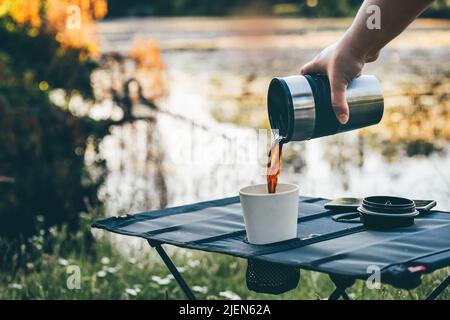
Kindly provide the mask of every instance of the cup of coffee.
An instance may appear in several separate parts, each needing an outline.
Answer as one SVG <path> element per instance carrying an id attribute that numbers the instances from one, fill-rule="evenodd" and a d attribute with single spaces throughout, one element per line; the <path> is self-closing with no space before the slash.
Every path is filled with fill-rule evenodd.
<path id="1" fill-rule="evenodd" d="M 267 244 L 292 239 L 297 237 L 297 225 L 299 194 L 299 189 L 297 185 L 291 184 L 278 184 L 276 193 L 269 193 L 267 184 L 261 184 L 244 187 L 239 191 L 240 198 L 244 219 L 248 242 L 252 244 Z"/>

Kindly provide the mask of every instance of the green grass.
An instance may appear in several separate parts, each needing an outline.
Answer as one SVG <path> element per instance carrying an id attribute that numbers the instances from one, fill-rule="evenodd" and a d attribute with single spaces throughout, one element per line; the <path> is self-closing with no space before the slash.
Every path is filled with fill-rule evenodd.
<path id="1" fill-rule="evenodd" d="M 113 247 L 109 233 L 101 231 L 94 241 L 89 237 L 89 219 L 84 215 L 84 228 L 76 232 L 70 232 L 65 228 L 51 230 L 29 240 L 28 245 L 22 244 L 12 258 L 2 262 L 2 270 L 0 274 L 0 299 L 178 299 L 185 297 L 155 252 L 148 247 L 144 253 L 128 252 L 126 256 Z M 245 280 L 246 260 L 215 254 L 211 254 L 188 250 L 170 249 L 168 251 L 190 286 L 196 290 L 196 295 L 202 299 L 226 299 L 235 294 L 243 299 L 319 299 L 326 298 L 334 288 L 328 276 L 319 273 L 302 271 L 297 289 L 278 296 L 255 293 L 247 290 Z M 378 290 L 369 290 L 363 281 L 359 281 L 348 291 L 353 299 L 413 299 L 424 298 L 449 272 L 448 268 L 423 277 L 423 285 L 412 291 L 397 290 L 389 286 L 383 286 Z M 71 265 L 79 266 L 81 275 L 80 289 L 67 289 L 67 280 L 71 275 L 66 272 Z M 450 299 L 450 289 L 441 296 L 441 299 Z M 6 242 L 1 245 L 5 248 Z"/>

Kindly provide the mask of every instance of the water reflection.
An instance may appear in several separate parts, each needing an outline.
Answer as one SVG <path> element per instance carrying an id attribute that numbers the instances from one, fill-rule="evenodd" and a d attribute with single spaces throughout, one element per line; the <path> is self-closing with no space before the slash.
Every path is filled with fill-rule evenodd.
<path id="1" fill-rule="evenodd" d="M 380 151 L 389 162 L 400 161 L 403 157 L 428 156 L 435 152 L 443 155 L 450 139 L 450 100 L 449 95 L 450 81 L 447 79 L 426 79 L 421 89 L 416 86 L 412 86 L 406 91 L 402 93 L 406 100 L 405 102 L 394 105 L 386 110 L 382 122 L 378 126 L 361 131 L 361 135 L 367 144 Z"/>
<path id="2" fill-rule="evenodd" d="M 300 20 L 281 21 L 250 35 L 244 32 L 231 20 L 204 20 L 193 23 L 190 19 L 178 21 L 145 19 L 107 22 L 100 27 L 105 49 L 124 50 L 130 46 L 134 34 L 143 33 L 155 37 L 161 45 L 168 70 L 168 96 L 161 105 L 162 113 L 157 116 L 157 125 L 153 127 L 138 124 L 134 133 L 125 130 L 112 140 L 121 140 L 133 155 L 127 155 L 121 158 L 130 165 L 123 172 L 113 167 L 107 189 L 117 196 L 117 185 L 130 191 L 118 197 L 128 200 L 118 201 L 133 206 L 133 212 L 165 205 L 155 200 L 148 203 L 136 199 L 155 195 L 158 190 L 140 181 L 155 165 L 146 164 L 145 149 L 150 147 L 163 150 L 160 164 L 167 190 L 167 205 L 173 205 L 233 195 L 245 184 L 266 181 L 254 159 L 232 163 L 222 161 L 225 155 L 255 153 L 256 139 L 245 128 L 268 128 L 265 104 L 267 87 L 271 77 L 291 74 L 322 47 L 338 37 L 346 21 L 341 21 L 331 30 L 327 21 L 317 21 L 311 26 Z M 304 143 L 289 143 L 284 150 L 284 165 L 279 181 L 299 183 L 302 193 L 327 197 L 348 196 L 365 196 L 375 194 L 393 194 L 415 198 L 432 198 L 437 200 L 440 208 L 450 210 L 450 159 L 449 152 L 450 134 L 449 95 L 450 89 L 448 57 L 450 53 L 448 25 L 430 26 L 427 35 L 445 41 L 419 41 L 413 40 L 424 36 L 423 30 L 413 28 L 382 53 L 378 63 L 367 66 L 366 73 L 375 74 L 380 78 L 386 98 L 385 116 L 380 124 L 357 132 L 351 132 Z M 159 138 L 148 143 L 140 137 L 156 130 Z M 108 161 L 113 161 L 117 154 L 108 154 Z M 249 36 L 253 37 L 252 42 L 246 43 Z M 143 170 L 135 170 L 135 165 Z"/>

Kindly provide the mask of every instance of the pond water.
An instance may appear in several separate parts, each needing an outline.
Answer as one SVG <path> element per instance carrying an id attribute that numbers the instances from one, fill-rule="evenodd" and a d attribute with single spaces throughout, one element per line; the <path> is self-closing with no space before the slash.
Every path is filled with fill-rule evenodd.
<path id="1" fill-rule="evenodd" d="M 350 22 L 346 19 L 324 20 L 249 18 L 243 19 L 205 18 L 145 18 L 104 21 L 98 24 L 103 51 L 128 51 L 134 38 L 139 35 L 156 39 L 161 46 L 169 80 L 168 96 L 158 103 L 166 113 L 159 113 L 156 126 L 137 122 L 132 129 L 122 130 L 105 140 L 103 151 L 109 163 L 110 173 L 104 192 L 111 214 L 126 211 L 138 211 L 236 195 L 240 187 L 253 183 L 264 183 L 265 147 L 258 147 L 257 129 L 267 129 L 266 96 L 268 84 L 272 77 L 295 74 L 301 65 L 313 57 L 320 49 L 336 40 Z M 448 61 L 450 54 L 450 22 L 426 20 L 417 22 L 383 51 L 378 61 L 367 66 L 364 73 L 376 75 L 381 81 L 386 99 L 386 111 L 380 126 L 301 143 L 293 142 L 285 146 L 283 168 L 279 181 L 298 183 L 303 195 L 330 197 L 379 195 L 383 194 L 437 200 L 439 209 L 450 210 L 450 67 Z M 148 149 L 157 150 L 158 156 L 148 156 Z M 124 153 L 117 153 L 118 144 Z"/>

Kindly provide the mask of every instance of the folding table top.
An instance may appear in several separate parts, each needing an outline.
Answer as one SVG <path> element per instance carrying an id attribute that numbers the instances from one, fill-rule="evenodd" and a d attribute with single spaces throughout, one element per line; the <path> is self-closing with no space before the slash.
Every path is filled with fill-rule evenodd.
<path id="1" fill-rule="evenodd" d="M 180 247 L 221 253 L 246 258 L 251 258 L 300 267 L 306 269 L 358 278 L 366 278 L 375 265 L 382 271 L 401 270 L 421 264 L 429 272 L 450 265 L 450 216 L 449 212 L 432 211 L 417 217 L 413 226 L 385 231 L 366 230 L 361 223 L 339 222 L 333 220 L 332 216 L 335 212 L 325 209 L 324 205 L 328 199 L 299 197 L 298 234 L 296 239 L 268 245 L 253 245 L 246 242 L 244 222 L 238 196 L 223 199 L 158 210 L 120 217 L 111 217 L 97 222 L 92 226 L 116 233 L 144 238 L 152 242 L 162 244 L 166 243 Z"/>

